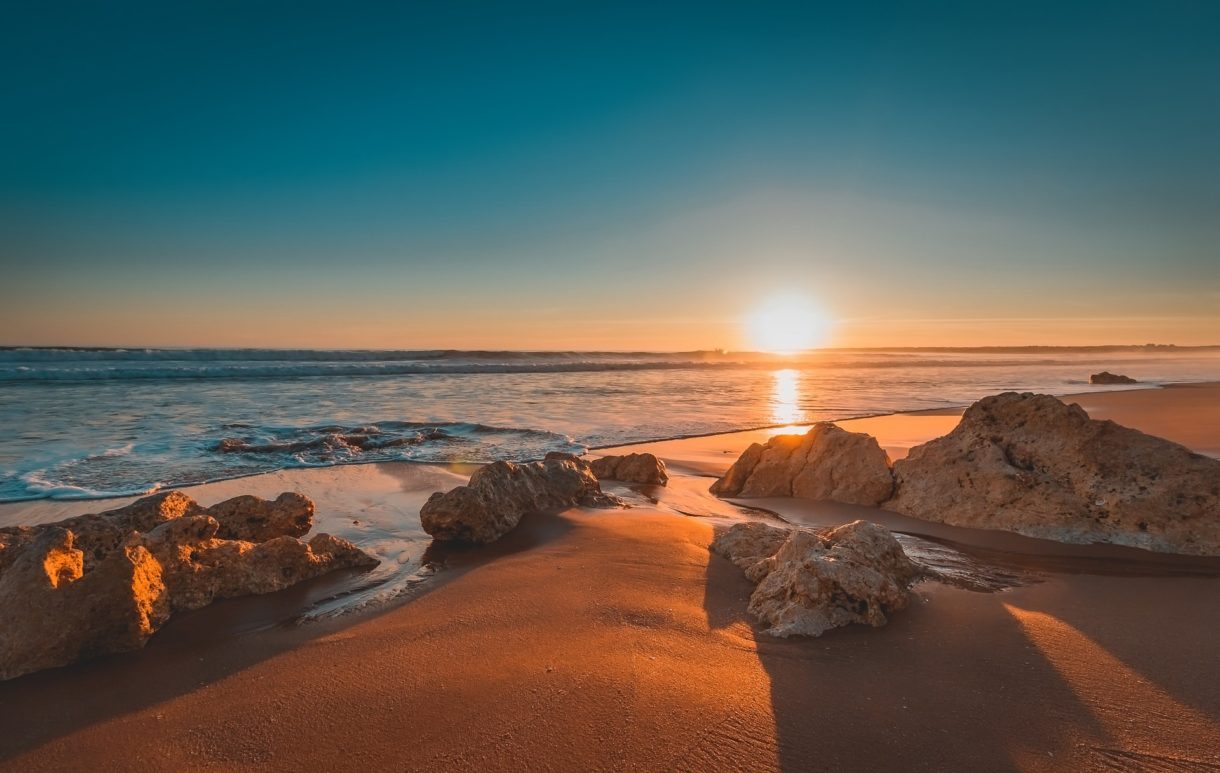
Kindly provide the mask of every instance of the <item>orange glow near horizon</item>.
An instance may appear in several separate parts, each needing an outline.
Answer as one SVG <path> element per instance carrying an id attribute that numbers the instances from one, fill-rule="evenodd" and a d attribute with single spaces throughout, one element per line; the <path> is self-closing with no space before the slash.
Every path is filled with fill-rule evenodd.
<path id="1" fill-rule="evenodd" d="M 827 314 L 808 298 L 793 293 L 769 298 L 746 318 L 746 330 L 748 343 L 754 350 L 783 354 L 792 354 L 823 346 L 827 341 L 832 323 Z"/>
<path id="2" fill-rule="evenodd" d="M 257 301 L 247 298 L 214 299 L 192 290 L 139 300 L 115 296 L 86 299 L 8 292 L 0 286 L 0 346 L 230 347 L 328 349 L 448 349 L 678 352 L 704 350 L 793 352 L 809 346 L 856 347 L 1062 346 L 1172 344 L 1183 346 L 1220 344 L 1220 316 L 1145 317 L 943 318 L 921 317 L 880 301 L 866 308 L 837 292 L 833 321 L 812 303 L 820 315 L 812 328 L 826 340 L 803 345 L 766 331 L 786 329 L 783 317 L 765 295 L 729 296 L 680 295 L 627 308 L 619 300 L 591 305 L 582 297 L 569 306 L 525 305 L 481 297 L 457 302 L 450 296 L 435 294 L 412 306 L 330 299 L 287 295 Z M 301 324 L 301 309 L 315 304 L 328 309 L 325 325 Z M 179 312 L 182 305 L 203 304 L 213 313 L 205 320 Z"/>

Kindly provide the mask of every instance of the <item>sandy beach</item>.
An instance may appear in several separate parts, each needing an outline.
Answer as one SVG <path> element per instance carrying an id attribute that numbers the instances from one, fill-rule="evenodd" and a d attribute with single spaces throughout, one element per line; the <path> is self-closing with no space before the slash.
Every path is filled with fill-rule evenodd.
<path id="1" fill-rule="evenodd" d="M 0 773 L 240 771 L 516 771 L 1220 773 L 1220 99 L 1220 3 L 913 3 L 680 4 L 2 3 L 6 120 L 0 135 Z"/>
<path id="2" fill-rule="evenodd" d="M 291 623 L 293 611 L 362 584 L 330 576 L 276 594 L 226 601 L 175 619 L 142 650 L 0 683 L 0 767 L 11 770 L 268 769 L 812 770 L 821 769 L 1012 770 L 1200 770 L 1220 767 L 1220 668 L 1213 649 L 1220 627 L 1220 561 L 1151 554 L 1130 548 L 1066 545 L 1012 535 L 926 523 L 873 509 L 782 499 L 741 501 L 797 523 L 827 526 L 863 517 L 1029 573 L 1031 583 L 985 594 L 930 582 L 916 587 L 917 601 L 879 630 L 854 626 L 814 639 L 775 640 L 745 614 L 751 585 L 736 567 L 706 550 L 716 530 L 739 514 L 705 490 L 748 444 L 783 430 L 765 430 L 629 446 L 661 455 L 674 475 L 667 490 L 636 486 L 629 511 L 572 510 L 527 518 L 509 536 L 490 547 L 442 550 L 393 539 L 431 491 L 459 483 L 470 469 L 387 463 L 288 471 L 189 488 L 190 495 L 205 503 L 235 494 L 300 490 L 318 502 L 318 528 L 349 534 L 385 533 L 374 552 L 401 570 L 389 596 L 380 588 L 356 612 Z M 1220 384 L 1202 384 L 1071 397 L 1097 418 L 1111 419 L 1213 455 L 1220 454 Z M 876 435 L 893 458 L 956 425 L 958 411 L 935 411 L 844 421 L 843 427 Z M 99 509 L 99 502 L 43 502 L 0 505 L 0 523 L 44 522 Z"/>

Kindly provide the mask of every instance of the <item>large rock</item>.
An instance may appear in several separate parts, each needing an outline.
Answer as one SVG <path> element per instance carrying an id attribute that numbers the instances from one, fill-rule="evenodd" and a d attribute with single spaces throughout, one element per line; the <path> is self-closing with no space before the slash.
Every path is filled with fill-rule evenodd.
<path id="1" fill-rule="evenodd" d="M 1135 384 L 1139 382 L 1136 379 L 1123 375 L 1111 373 L 1107 371 L 1090 375 L 1090 384 L 1101 385 L 1118 385 Z"/>
<path id="2" fill-rule="evenodd" d="M 748 611 L 768 626 L 767 634 L 780 637 L 795 635 L 818 636 L 830 629 L 858 622 L 878 627 L 887 623 L 887 614 L 903 609 L 909 601 L 911 585 L 925 575 L 907 556 L 890 531 L 870 522 L 856 521 L 822 533 L 751 523 L 737 524 L 716 537 L 710 550 L 735 562 L 757 586 L 750 599 Z"/>
<path id="3" fill-rule="evenodd" d="M 593 459 L 589 464 L 594 475 L 600 480 L 614 480 L 645 484 L 666 485 L 668 477 L 664 462 L 652 453 L 631 453 L 624 455 L 610 455 Z"/>
<path id="4" fill-rule="evenodd" d="M 437 540 L 488 543 L 495 541 L 515 527 L 526 513 L 559 510 L 574 506 L 609 507 L 624 506 L 618 498 L 602 492 L 598 480 L 586 462 L 570 454 L 550 453 L 544 461 L 525 463 L 501 461 L 486 465 L 475 471 L 467 485 L 432 494 L 420 511 L 421 523 L 425 531 Z"/>
<path id="5" fill-rule="evenodd" d="M 804 435 L 777 435 L 764 444 L 752 444 L 722 478 L 711 486 L 712 493 L 725 497 L 789 496 L 873 506 L 890 497 L 893 489 L 893 480 L 888 457 L 875 438 L 866 434 L 846 431 L 833 423 L 817 423 Z"/>
<path id="6" fill-rule="evenodd" d="M 1092 420 L 1079 405 L 1067 405 L 1052 396 L 1010 392 L 982 399 L 970 407 L 952 433 L 911 449 L 907 458 L 895 463 L 896 494 L 884 507 L 921 519 L 962 526 L 1004 530 L 1067 542 L 1112 542 L 1156 551 L 1220 556 L 1220 461 L 1197 454 L 1179 445 L 1111 422 Z"/>
<path id="7" fill-rule="evenodd" d="M 365 568 L 378 561 L 344 540 L 320 533 L 307 543 L 298 539 L 312 524 L 313 502 L 298 494 L 283 494 L 273 502 L 244 496 L 205 509 L 180 492 L 168 492 L 139 500 L 124 508 L 65 520 L 55 524 L 0 529 L 0 680 L 98 655 L 137 649 L 176 611 L 198 608 L 218 599 L 274 591 L 340 568 Z"/>
<path id="8" fill-rule="evenodd" d="M 119 547 L 97 560 L 86 573 L 84 553 L 75 546 L 73 533 L 61 527 L 44 528 L 14 556 L 11 563 L 0 576 L 0 680 L 97 656 L 139 648 L 170 616 L 169 594 L 161 578 L 160 563 L 140 544 Z"/>
<path id="9" fill-rule="evenodd" d="M 220 538 L 221 525 L 211 514 L 187 517 L 161 525 L 143 539 L 143 544 L 159 562 L 173 611 L 199 608 L 217 599 L 272 592 L 341 568 L 362 568 L 375 566 L 378 561 L 345 540 L 326 534 L 318 534 L 307 542 L 290 535 L 268 536 L 260 542 Z"/>
<path id="10" fill-rule="evenodd" d="M 202 508 L 189 497 L 177 491 L 170 491 L 143 498 L 127 506 L 106 512 L 77 516 L 52 524 L 72 533 L 74 549 L 82 552 L 85 571 L 91 570 L 93 565 L 118 549 L 132 532 L 148 532 L 165 522 L 203 512 Z M 34 539 L 48 526 L 41 525 L 32 527 L 9 527 L 0 529 L 0 573 L 16 557 L 15 549 Z"/>

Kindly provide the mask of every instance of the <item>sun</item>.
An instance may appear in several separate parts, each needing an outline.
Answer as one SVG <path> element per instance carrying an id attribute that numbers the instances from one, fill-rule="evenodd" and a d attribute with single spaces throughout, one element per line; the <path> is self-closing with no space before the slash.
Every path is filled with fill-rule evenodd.
<path id="1" fill-rule="evenodd" d="M 824 344 L 828 337 L 832 323 L 830 317 L 812 299 L 796 294 L 783 294 L 769 298 L 745 319 L 746 335 L 750 346 L 759 351 L 790 354 L 818 347 Z"/>

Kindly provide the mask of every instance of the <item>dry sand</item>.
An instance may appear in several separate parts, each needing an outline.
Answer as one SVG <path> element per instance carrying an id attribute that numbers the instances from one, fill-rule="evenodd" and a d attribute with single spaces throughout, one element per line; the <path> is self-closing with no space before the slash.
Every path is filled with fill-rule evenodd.
<path id="1" fill-rule="evenodd" d="M 221 603 L 174 621 L 142 651 L 0 683 L 0 767 L 16 770 L 227 769 L 354 769 L 1011 770 L 1202 770 L 1220 766 L 1220 577 L 1049 573 L 1039 583 L 989 595 L 937 585 L 919 586 L 918 601 L 882 629 L 846 628 L 814 640 L 774 640 L 760 634 L 744 613 L 750 586 L 735 567 L 705 550 L 719 521 L 662 511 L 699 508 L 703 480 L 678 475 L 655 507 L 616 512 L 579 511 L 529 519 L 496 546 L 434 555 L 448 567 L 403 605 L 304 625 L 259 627 L 267 606 L 297 603 L 310 589 Z M 1207 449 L 1220 448 L 1220 386 L 1104 394 L 1079 400 L 1094 413 Z M 652 446 L 682 469 L 727 466 L 750 436 L 720 436 Z M 954 417 L 867 419 L 894 449 Z M 831 517 L 790 499 L 768 503 L 792 519 Z M 353 471 L 352 503 L 393 496 L 368 494 Z"/>

